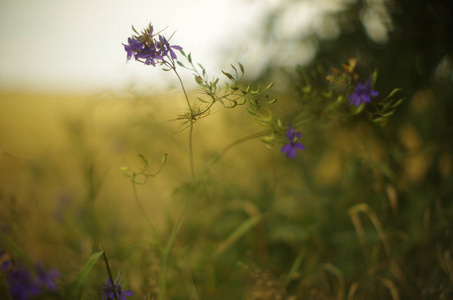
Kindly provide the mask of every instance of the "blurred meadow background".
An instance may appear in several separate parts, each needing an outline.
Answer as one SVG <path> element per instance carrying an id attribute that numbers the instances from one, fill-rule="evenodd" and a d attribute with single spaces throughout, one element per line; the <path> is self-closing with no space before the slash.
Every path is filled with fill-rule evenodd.
<path id="1" fill-rule="evenodd" d="M 123 291 L 125 299 L 453 299 L 453 174 L 453 126 L 450 114 L 453 110 L 453 3 L 444 0 L 300 1 L 283 0 L 147 1 L 5 1 L 0 2 L 0 30 L 5 46 L 0 49 L 0 230 L 0 299 L 115 299 L 115 295 L 106 293 L 109 275 Z M 209 80 L 218 78 L 223 86 L 239 61 L 246 69 L 238 88 L 275 86 L 253 96 L 251 102 L 228 109 L 217 102 L 209 110 L 209 115 L 190 124 L 178 118 L 189 110 L 175 74 L 131 59 L 127 64 L 124 46 L 133 33 L 131 24 L 139 31 L 151 22 L 186 53 L 176 53 L 187 67 L 187 54 L 205 68 Z M 341 75 L 364 81 L 376 70 L 377 77 L 372 87 L 379 92 L 377 99 L 396 97 L 403 100 L 383 111 L 373 111 L 371 103 L 350 111 L 346 97 Z M 287 130 L 294 124 L 306 148 L 291 159 L 281 152 Z M 177 67 L 193 104 L 200 96 L 200 80 L 189 70 Z M 188 137 L 193 128 L 193 171 L 190 166 Z M 277 98 L 276 102 L 261 109 L 258 101 Z M 14 271 L 28 269 L 30 280 Z M 40 273 L 37 263 L 54 272 Z M 333 103 L 347 104 L 338 108 Z M 272 134 L 259 134 L 268 129 Z"/>

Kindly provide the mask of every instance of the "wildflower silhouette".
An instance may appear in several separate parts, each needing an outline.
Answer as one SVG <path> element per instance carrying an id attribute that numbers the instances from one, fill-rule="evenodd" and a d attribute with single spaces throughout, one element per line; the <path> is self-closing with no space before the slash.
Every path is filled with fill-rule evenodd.
<path id="1" fill-rule="evenodd" d="M 305 145 L 295 142 L 302 136 L 301 132 L 296 132 L 295 130 L 292 126 L 287 130 L 286 137 L 289 141 L 289 143 L 288 144 L 283 146 L 281 150 L 282 153 L 286 153 L 286 157 L 295 158 L 296 154 L 296 150 L 303 150 L 305 149 Z"/>
<path id="2" fill-rule="evenodd" d="M 350 104 L 353 105 L 358 106 L 362 104 L 362 103 L 366 103 L 371 102 L 371 97 L 375 97 L 378 95 L 378 91 L 374 90 L 372 90 L 372 82 L 370 77 L 365 83 L 358 82 L 353 93 L 349 96 Z"/>
<path id="3" fill-rule="evenodd" d="M 114 286 L 116 291 L 116 295 L 118 296 L 118 300 L 126 300 L 128 299 L 124 296 L 132 296 L 134 292 L 130 291 L 123 291 L 122 292 L 120 284 L 118 279 L 115 284 L 112 284 L 112 283 L 109 277 L 108 279 L 108 283 L 107 285 L 103 283 L 103 289 L 101 292 L 102 300 L 111 300 L 115 299 L 115 295 L 114 290 L 112 286 Z"/>

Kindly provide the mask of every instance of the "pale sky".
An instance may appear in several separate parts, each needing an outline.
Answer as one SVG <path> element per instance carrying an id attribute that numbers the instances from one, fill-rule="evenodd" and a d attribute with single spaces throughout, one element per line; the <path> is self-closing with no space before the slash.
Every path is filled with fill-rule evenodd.
<path id="1" fill-rule="evenodd" d="M 241 0 L 62 0 L 0 0 L 0 31 L 3 45 L 0 49 L 0 89 L 52 91 L 97 91 L 126 88 L 135 85 L 145 85 L 157 90 L 176 84 L 175 76 L 156 68 L 146 66 L 132 60 L 126 64 L 126 54 L 122 45 L 132 33 L 131 24 L 139 31 L 152 21 L 155 31 L 168 27 L 164 33 L 170 35 L 176 31 L 171 43 L 182 46 L 186 52 L 191 52 L 195 61 L 203 64 L 213 76 L 219 76 L 221 68 L 227 68 L 230 62 L 234 63 L 238 60 L 251 70 L 256 70 L 259 59 L 255 52 L 260 51 L 252 42 L 242 47 L 246 51 L 239 57 L 222 53 L 222 49 L 241 47 L 230 47 L 236 42 L 243 44 L 252 28 L 258 26 L 265 10 L 270 9 L 278 0 L 249 1 Z M 314 13 L 306 6 L 288 22 L 288 27 L 282 31 L 291 32 L 290 28 L 300 28 Z M 192 78 L 187 71 L 184 78 Z"/>

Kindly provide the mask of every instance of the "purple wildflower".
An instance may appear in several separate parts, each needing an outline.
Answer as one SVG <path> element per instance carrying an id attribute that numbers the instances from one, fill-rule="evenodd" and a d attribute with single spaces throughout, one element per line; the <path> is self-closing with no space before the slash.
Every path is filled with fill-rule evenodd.
<path id="1" fill-rule="evenodd" d="M 137 61 L 137 53 L 144 48 L 144 47 L 143 43 L 134 38 L 128 38 L 128 43 L 127 45 L 123 44 L 124 47 L 126 52 L 127 52 L 127 61 L 129 61 L 132 57 L 134 54 Z"/>
<path id="2" fill-rule="evenodd" d="M 55 282 L 55 280 L 59 278 L 61 273 L 57 270 L 53 269 L 46 271 L 41 263 L 40 263 L 38 264 L 37 265 L 37 276 L 38 276 L 36 281 L 40 286 L 44 286 L 46 288 L 51 291 L 55 291 L 57 290 L 57 286 Z"/>
<path id="3" fill-rule="evenodd" d="M 136 54 L 136 59 L 140 58 L 145 59 L 144 63 L 148 65 L 150 64 L 154 66 L 155 66 L 156 62 L 155 60 L 163 60 L 163 58 L 159 53 L 159 52 L 156 48 L 155 44 L 149 46 L 145 46 L 143 50 L 142 50 Z"/>
<path id="4" fill-rule="evenodd" d="M 182 47 L 175 45 L 170 45 L 169 41 L 164 36 L 156 34 L 153 34 L 153 26 L 149 25 L 141 34 L 140 36 L 136 37 L 128 38 L 128 45 L 123 44 L 127 53 L 127 60 L 130 60 L 134 56 L 136 60 L 139 60 L 145 64 L 149 65 L 150 64 L 154 66 L 158 63 L 162 64 L 167 63 L 166 58 L 168 58 L 171 62 L 178 58 L 174 50 L 182 50 Z"/>
<path id="5" fill-rule="evenodd" d="M 159 38 L 160 42 L 158 43 L 158 47 L 160 48 L 162 55 L 162 56 L 166 56 L 170 51 L 170 55 L 172 59 L 177 59 L 177 57 L 173 49 L 180 50 L 182 50 L 182 47 L 175 45 L 171 46 L 165 37 L 159 35 Z"/>
<path id="6" fill-rule="evenodd" d="M 286 137 L 289 141 L 289 143 L 288 144 L 283 146 L 281 150 L 282 153 L 286 153 L 286 157 L 295 158 L 296 154 L 296 149 L 300 150 L 304 150 L 305 149 L 305 145 L 295 142 L 302 136 L 301 132 L 295 132 L 295 130 L 292 126 L 287 130 Z"/>
<path id="7" fill-rule="evenodd" d="M 375 97 L 378 95 L 378 91 L 374 90 L 372 90 L 372 82 L 370 77 L 365 83 L 358 82 L 355 88 L 354 93 L 350 94 L 349 98 L 348 98 L 350 101 L 350 105 L 360 106 L 362 103 L 366 103 L 371 102 L 371 97 Z"/>
<path id="8" fill-rule="evenodd" d="M 111 300 L 115 299 L 114 291 L 112 287 L 112 283 L 109 277 L 108 279 L 108 283 L 107 285 L 103 283 L 103 290 L 101 291 L 102 299 L 100 300 Z M 132 296 L 134 292 L 130 291 L 122 291 L 121 288 L 119 281 L 117 280 L 115 284 L 114 284 L 117 296 L 118 296 L 118 300 L 126 300 L 128 299 L 124 296 Z"/>
<path id="9" fill-rule="evenodd" d="M 30 295 L 37 295 L 40 293 L 39 284 L 31 278 L 30 273 L 23 266 L 19 266 L 7 272 L 7 282 L 9 287 L 9 291 L 12 298 L 16 300 L 28 300 Z"/>

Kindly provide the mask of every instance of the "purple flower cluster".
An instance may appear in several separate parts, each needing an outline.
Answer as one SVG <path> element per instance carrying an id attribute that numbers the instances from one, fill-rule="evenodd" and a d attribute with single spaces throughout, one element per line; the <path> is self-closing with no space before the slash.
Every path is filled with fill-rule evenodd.
<path id="1" fill-rule="evenodd" d="M 12 262 L 6 254 L 1 254 L 2 258 L 6 258 L 2 261 L 1 270 L 5 275 L 6 280 L 11 298 L 17 300 L 28 300 L 32 296 L 40 295 L 44 288 L 45 289 L 51 291 L 56 291 L 57 287 L 55 280 L 60 277 L 60 272 L 57 270 L 45 270 L 42 264 L 37 264 L 36 269 L 36 276 L 34 279 L 28 270 L 21 264 L 13 264 Z"/>
<path id="2" fill-rule="evenodd" d="M 282 153 L 286 153 L 286 157 L 295 158 L 296 154 L 296 150 L 303 150 L 305 149 L 305 145 L 295 142 L 302 137 L 302 136 L 301 132 L 296 132 L 294 128 L 290 126 L 286 133 L 286 137 L 289 141 L 288 144 L 283 146 L 281 150 Z"/>
<path id="3" fill-rule="evenodd" d="M 372 82 L 370 77 L 365 83 L 358 82 L 353 93 L 349 95 L 350 105 L 360 106 L 362 103 L 366 103 L 371 102 L 371 97 L 375 97 L 378 95 L 378 91 L 374 90 L 372 90 Z"/>
<path id="4" fill-rule="evenodd" d="M 145 64 L 155 66 L 156 62 L 162 64 L 166 62 L 166 57 L 172 61 L 177 59 L 177 56 L 174 50 L 182 50 L 182 47 L 175 45 L 170 45 L 169 41 L 164 36 L 153 33 L 153 26 L 151 25 L 143 31 L 141 35 L 128 38 L 128 44 L 123 44 L 124 48 L 127 53 L 127 58 L 128 62 L 134 55 L 135 60 L 139 60 Z"/>
<path id="5" fill-rule="evenodd" d="M 134 292 L 130 291 L 122 291 L 119 281 L 120 280 L 116 280 L 115 284 L 112 284 L 112 281 L 108 277 L 107 285 L 103 283 L 103 289 L 101 292 L 102 300 L 113 300 L 115 299 L 115 295 L 114 290 L 112 286 L 114 286 L 116 291 L 116 295 L 118 296 L 118 300 L 126 300 L 128 299 L 124 296 L 132 296 Z"/>

